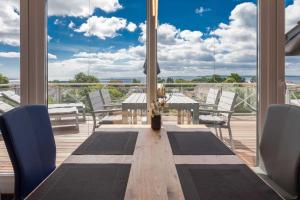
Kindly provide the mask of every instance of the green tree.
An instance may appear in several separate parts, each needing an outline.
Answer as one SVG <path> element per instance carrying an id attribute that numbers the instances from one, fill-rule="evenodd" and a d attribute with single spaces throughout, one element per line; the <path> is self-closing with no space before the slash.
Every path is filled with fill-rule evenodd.
<path id="1" fill-rule="evenodd" d="M 204 77 L 201 77 L 193 79 L 192 80 L 191 82 L 196 83 L 208 83 L 210 79 L 210 78 L 206 76 L 202 76 Z"/>
<path id="2" fill-rule="evenodd" d="M 0 84 L 8 84 L 9 83 L 9 79 L 5 76 L 1 74 L 0 75 Z"/>
<path id="3" fill-rule="evenodd" d="M 70 86 L 72 87 L 68 88 L 68 92 L 62 95 L 62 101 L 65 102 L 69 103 L 73 102 L 77 102 L 78 100 L 82 102 L 86 105 L 86 110 L 90 112 L 90 108 L 87 97 L 89 92 L 100 89 L 103 87 L 100 83 L 100 80 L 96 77 L 92 75 L 88 75 L 84 73 L 81 72 L 75 75 L 73 80 L 69 81 L 71 83 L 94 83 L 93 85 L 83 86 Z"/>
<path id="4" fill-rule="evenodd" d="M 213 74 L 208 81 L 210 83 L 220 83 L 224 82 L 225 79 L 219 75 L 217 74 Z"/>
<path id="5" fill-rule="evenodd" d="M 113 101 L 114 100 L 120 100 L 123 96 L 124 95 L 120 89 L 114 86 L 110 86 L 109 85 L 108 90 Z"/>
<path id="6" fill-rule="evenodd" d="M 76 74 L 73 80 L 69 81 L 72 83 L 98 83 L 100 82 L 98 78 L 92 75 L 86 75 L 85 73 L 81 72 L 77 74 Z"/>
<path id="7" fill-rule="evenodd" d="M 56 80 L 53 80 L 48 82 L 52 83 L 60 83 L 62 81 Z"/>
<path id="8" fill-rule="evenodd" d="M 141 81 L 137 79 L 134 79 L 133 78 L 132 83 L 141 83 Z"/>
<path id="9" fill-rule="evenodd" d="M 176 79 L 175 82 L 176 83 L 180 84 L 181 83 L 189 83 L 189 81 L 188 80 L 180 79 Z"/>
<path id="10" fill-rule="evenodd" d="M 241 83 L 245 82 L 245 78 L 241 77 L 239 74 L 235 73 L 232 73 L 228 76 L 227 76 L 224 82 L 227 83 Z"/>
<path id="11" fill-rule="evenodd" d="M 174 83 L 174 79 L 170 77 L 168 77 L 166 81 L 168 83 Z"/>
<path id="12" fill-rule="evenodd" d="M 158 77 L 157 80 L 158 83 L 165 83 L 165 79 L 164 79 L 160 77 Z"/>
<path id="13" fill-rule="evenodd" d="M 251 83 L 256 83 L 257 81 L 257 77 L 256 76 L 252 76 L 250 80 Z"/>

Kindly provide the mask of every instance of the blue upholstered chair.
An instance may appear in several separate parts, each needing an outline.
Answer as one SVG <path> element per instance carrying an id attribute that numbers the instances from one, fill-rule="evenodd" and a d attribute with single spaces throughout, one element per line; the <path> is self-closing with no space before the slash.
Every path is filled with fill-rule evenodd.
<path id="1" fill-rule="evenodd" d="M 37 186 L 55 169 L 56 151 L 55 142 L 49 118 L 47 107 L 42 105 L 32 105 L 30 106 L 19 107 L 5 113 L 0 118 L 0 126 L 3 136 L 15 173 L 15 200 L 22 200 Z"/>

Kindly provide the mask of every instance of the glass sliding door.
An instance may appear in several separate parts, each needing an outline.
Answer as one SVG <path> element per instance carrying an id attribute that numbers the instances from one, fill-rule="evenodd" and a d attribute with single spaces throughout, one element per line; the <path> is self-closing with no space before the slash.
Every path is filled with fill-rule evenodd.
<path id="1" fill-rule="evenodd" d="M 231 124 L 233 139 L 237 152 L 243 160 L 250 165 L 255 165 L 256 145 L 256 82 L 257 60 L 257 0 L 245 1 L 233 1 L 229 0 L 223 1 L 215 0 L 211 1 L 184 1 L 180 0 L 172 1 L 171 7 L 169 1 L 165 0 L 160 0 L 159 5 L 158 48 L 158 61 L 161 72 L 158 77 L 158 83 L 164 83 L 168 92 L 174 95 L 178 93 L 201 104 L 205 104 L 209 93 L 214 89 L 221 94 L 225 92 L 234 92 L 237 96 L 236 101 L 233 106 L 234 113 L 231 119 Z M 186 109 L 165 109 L 163 119 L 164 123 L 177 124 L 193 124 L 195 115 L 195 111 L 186 106 Z M 225 127 L 222 131 L 222 136 L 218 133 L 229 146 L 230 144 L 227 130 Z M 216 102 L 218 105 L 218 98 L 216 98 Z"/>
<path id="2" fill-rule="evenodd" d="M 58 161 L 62 159 L 66 154 L 71 152 L 93 132 L 95 123 L 123 123 L 122 112 L 110 112 L 93 115 L 93 109 L 102 110 L 121 109 L 122 102 L 132 94 L 145 92 L 145 76 L 143 68 L 146 56 L 146 2 L 135 0 L 124 1 L 120 0 L 103 1 L 99 0 L 82 0 L 72 1 L 48 0 L 48 105 L 52 113 L 58 113 L 50 117 L 55 133 L 60 133 L 56 136 L 58 147 Z M 141 123 L 141 115 L 131 110 L 127 110 L 125 123 Z M 89 96 L 92 92 L 96 97 L 95 102 L 91 102 Z M 70 114 L 65 115 L 64 111 Z M 136 112 L 141 113 L 141 109 Z"/>
<path id="3" fill-rule="evenodd" d="M 295 105 L 300 106 L 300 11 L 299 13 L 300 5 L 300 0 L 285 0 L 285 28 L 286 38 L 285 45 L 286 43 L 285 49 L 286 57 L 285 61 L 286 61 L 285 67 L 286 77 L 286 103 Z"/>
<path id="4" fill-rule="evenodd" d="M 15 107 L 19 106 L 19 101 L 20 100 L 15 101 L 15 97 L 19 100 L 20 91 L 20 2 L 17 0 L 1 0 L 0 5 L 1 9 L 0 10 L 0 114 L 9 110 Z M 1 135 L 0 142 L 0 173 L 8 173 L 13 171 L 6 149 L 4 142 Z"/>

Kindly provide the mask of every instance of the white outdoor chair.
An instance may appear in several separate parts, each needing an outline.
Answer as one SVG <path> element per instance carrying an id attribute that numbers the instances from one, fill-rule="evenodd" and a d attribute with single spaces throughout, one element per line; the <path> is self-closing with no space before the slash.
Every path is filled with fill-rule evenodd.
<path id="1" fill-rule="evenodd" d="M 93 122 L 93 132 L 94 132 L 96 128 L 100 126 L 102 124 L 107 124 L 122 123 L 122 116 L 123 115 L 119 114 L 122 110 L 121 108 L 115 109 L 108 109 L 105 105 L 103 101 L 103 99 L 98 89 L 97 91 L 90 92 L 88 95 L 88 97 L 91 109 L 92 109 L 91 114 L 92 112 Z"/>
<path id="2" fill-rule="evenodd" d="M 100 90 L 102 98 L 104 103 L 104 107 L 109 108 L 109 107 L 114 108 L 121 108 L 121 104 L 117 104 L 113 103 L 108 89 L 102 89 Z"/>
<path id="3" fill-rule="evenodd" d="M 205 103 L 200 103 L 199 106 L 200 110 L 207 109 L 216 109 L 217 107 L 217 103 L 219 98 L 220 92 L 220 90 L 218 89 L 210 88 L 206 97 L 206 99 Z M 200 111 L 199 114 L 202 115 L 208 115 L 211 113 L 209 112 Z M 198 93 L 197 91 L 196 95 L 200 97 L 199 91 Z M 196 90 L 198 91 L 200 90 Z"/>
<path id="4" fill-rule="evenodd" d="M 2 101 L 0 101 L 0 114 L 4 113 L 14 108 L 14 107 Z"/>
<path id="5" fill-rule="evenodd" d="M 77 130 L 79 130 L 79 123 L 78 114 L 79 116 L 78 109 L 77 110 L 76 106 L 62 107 L 58 107 L 50 106 L 48 109 L 49 116 L 53 119 L 60 119 L 63 117 L 70 117 L 75 118 L 75 124 L 74 124 Z M 8 101 L 17 106 L 20 105 L 20 96 L 16 94 L 12 91 L 3 91 L 5 92 L 1 92 L 3 98 L 4 98 Z M 5 105 L 4 106 L 4 102 L 0 102 L 1 105 L 2 103 L 3 108 L 8 108 L 3 112 L 5 112 L 15 107 L 5 103 Z M 0 111 L 1 113 L 1 109 L 0 107 Z"/>
<path id="6" fill-rule="evenodd" d="M 86 120 L 85 109 L 85 105 L 81 102 L 77 103 L 69 103 L 53 104 L 49 104 L 48 107 L 50 109 L 56 109 L 57 112 L 62 111 L 62 115 L 65 111 L 72 112 L 74 109 L 72 108 L 76 107 L 78 110 L 78 112 L 82 112 L 83 118 L 83 120 Z M 5 91 L 1 92 L 3 97 L 7 99 L 8 101 L 12 102 L 12 104 L 16 105 L 20 105 L 20 96 L 15 93 L 12 91 Z M 63 108 L 65 109 L 62 109 Z M 69 108 L 69 111 L 68 110 Z"/>
<path id="7" fill-rule="evenodd" d="M 220 98 L 219 102 L 217 106 L 217 109 L 214 110 L 210 109 L 199 109 L 200 113 L 203 112 L 208 112 L 211 114 L 207 115 L 199 115 L 199 123 L 202 124 L 208 125 L 212 125 L 214 126 L 216 131 L 216 135 L 218 135 L 218 128 L 219 130 L 221 140 L 222 138 L 222 128 L 227 128 L 228 130 L 231 147 L 233 151 L 235 149 L 232 134 L 230 122 L 232 114 L 234 113 L 234 107 L 236 103 L 237 94 L 233 92 L 223 91 Z"/>

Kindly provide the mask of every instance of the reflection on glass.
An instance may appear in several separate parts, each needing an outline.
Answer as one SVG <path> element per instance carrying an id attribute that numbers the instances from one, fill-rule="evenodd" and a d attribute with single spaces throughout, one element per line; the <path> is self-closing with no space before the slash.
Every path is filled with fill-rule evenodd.
<path id="1" fill-rule="evenodd" d="M 285 66 L 287 90 L 286 91 L 286 103 L 295 105 L 300 106 L 300 94 L 299 90 L 300 76 L 300 31 L 300 15 L 299 11 L 300 7 L 300 0 L 289 1 L 291 0 L 286 0 L 285 17 L 285 25 L 286 39 L 285 44 L 286 60 Z"/>

